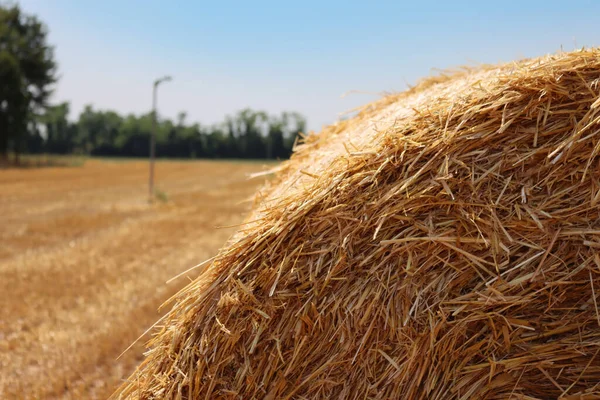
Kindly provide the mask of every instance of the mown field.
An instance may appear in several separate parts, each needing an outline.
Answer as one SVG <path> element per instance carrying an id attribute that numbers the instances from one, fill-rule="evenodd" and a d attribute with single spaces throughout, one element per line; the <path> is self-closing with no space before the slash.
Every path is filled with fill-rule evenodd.
<path id="1" fill-rule="evenodd" d="M 157 307 L 199 273 L 195 270 L 167 284 L 169 279 L 205 259 L 212 257 L 233 232 L 234 228 L 215 228 L 240 224 L 251 205 L 252 195 L 263 180 L 247 180 L 247 174 L 263 170 L 265 166 L 259 163 L 195 161 L 162 161 L 157 164 L 157 186 L 169 199 L 149 204 L 147 200 L 147 163 L 140 161 L 116 161 L 91 159 L 82 166 L 0 170 L 0 399 L 33 398 L 106 399 L 142 358 L 144 339 L 117 360 L 120 353 L 160 317 Z"/>

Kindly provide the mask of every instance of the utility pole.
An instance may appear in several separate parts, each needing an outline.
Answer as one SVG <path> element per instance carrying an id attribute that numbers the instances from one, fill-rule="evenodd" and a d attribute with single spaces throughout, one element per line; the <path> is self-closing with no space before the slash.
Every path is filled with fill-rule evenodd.
<path id="1" fill-rule="evenodd" d="M 165 76 L 154 81 L 153 88 L 153 97 L 152 120 L 152 130 L 150 139 L 149 172 L 149 201 L 152 202 L 154 197 L 154 173 L 155 151 L 155 141 L 157 121 L 157 89 L 160 83 L 172 80 L 171 76 Z"/>

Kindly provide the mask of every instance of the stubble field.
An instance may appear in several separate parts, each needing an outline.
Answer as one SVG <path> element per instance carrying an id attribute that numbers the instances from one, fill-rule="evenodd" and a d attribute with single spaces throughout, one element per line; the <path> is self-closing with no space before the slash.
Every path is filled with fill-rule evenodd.
<path id="1" fill-rule="evenodd" d="M 88 160 L 82 167 L 0 170 L 0 399 L 28 398 L 105 399 L 122 382 L 142 358 L 144 340 L 140 341 L 119 359 L 120 353 L 160 317 L 157 308 L 199 272 L 194 270 L 169 283 L 169 279 L 215 254 L 233 232 L 234 228 L 217 228 L 241 223 L 250 206 L 253 195 L 263 180 L 247 180 L 247 174 L 264 170 L 265 166 L 258 163 L 197 161 L 193 162 L 160 161 L 157 165 L 157 186 L 169 199 L 149 204 L 147 200 L 147 163 L 140 161 L 124 161 Z"/>

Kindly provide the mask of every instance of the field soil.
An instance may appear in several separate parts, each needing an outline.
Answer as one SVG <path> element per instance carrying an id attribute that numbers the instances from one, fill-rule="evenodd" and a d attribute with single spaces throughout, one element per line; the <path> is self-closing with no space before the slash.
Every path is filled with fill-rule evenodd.
<path id="1" fill-rule="evenodd" d="M 216 254 L 236 228 L 218 228 L 240 224 L 250 207 L 253 194 L 264 180 L 247 180 L 247 174 L 265 170 L 265 165 L 258 163 L 197 161 L 193 162 L 159 161 L 156 167 L 156 177 L 161 199 L 150 204 L 147 195 L 147 163 L 140 161 L 113 161 L 93 159 L 78 167 L 0 170 L 0 399 L 106 399 L 143 358 L 145 337 L 117 360 L 118 356 L 160 317 L 159 306 L 200 272 L 198 268 L 169 283 L 169 279 Z"/>

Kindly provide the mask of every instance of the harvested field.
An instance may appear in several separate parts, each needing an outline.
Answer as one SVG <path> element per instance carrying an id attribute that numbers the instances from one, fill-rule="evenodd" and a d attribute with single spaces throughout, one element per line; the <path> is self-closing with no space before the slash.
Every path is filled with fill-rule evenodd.
<path id="1" fill-rule="evenodd" d="M 261 180 L 247 180 L 245 175 L 265 169 L 260 163 L 224 162 L 158 162 L 157 167 L 158 187 L 168 195 L 168 202 L 146 203 L 147 163 L 139 161 L 112 161 L 88 160 L 83 167 L 0 170 L 0 342 L 0 399 L 43 398 L 106 399 L 142 358 L 143 340 L 116 362 L 118 355 L 160 317 L 156 308 L 190 280 L 184 276 L 166 285 L 166 281 L 195 264 L 214 255 L 232 233 L 232 228 L 214 229 L 240 223 L 251 204 L 243 201 L 251 198 Z M 198 272 L 189 272 L 190 277 L 196 277 Z"/>

